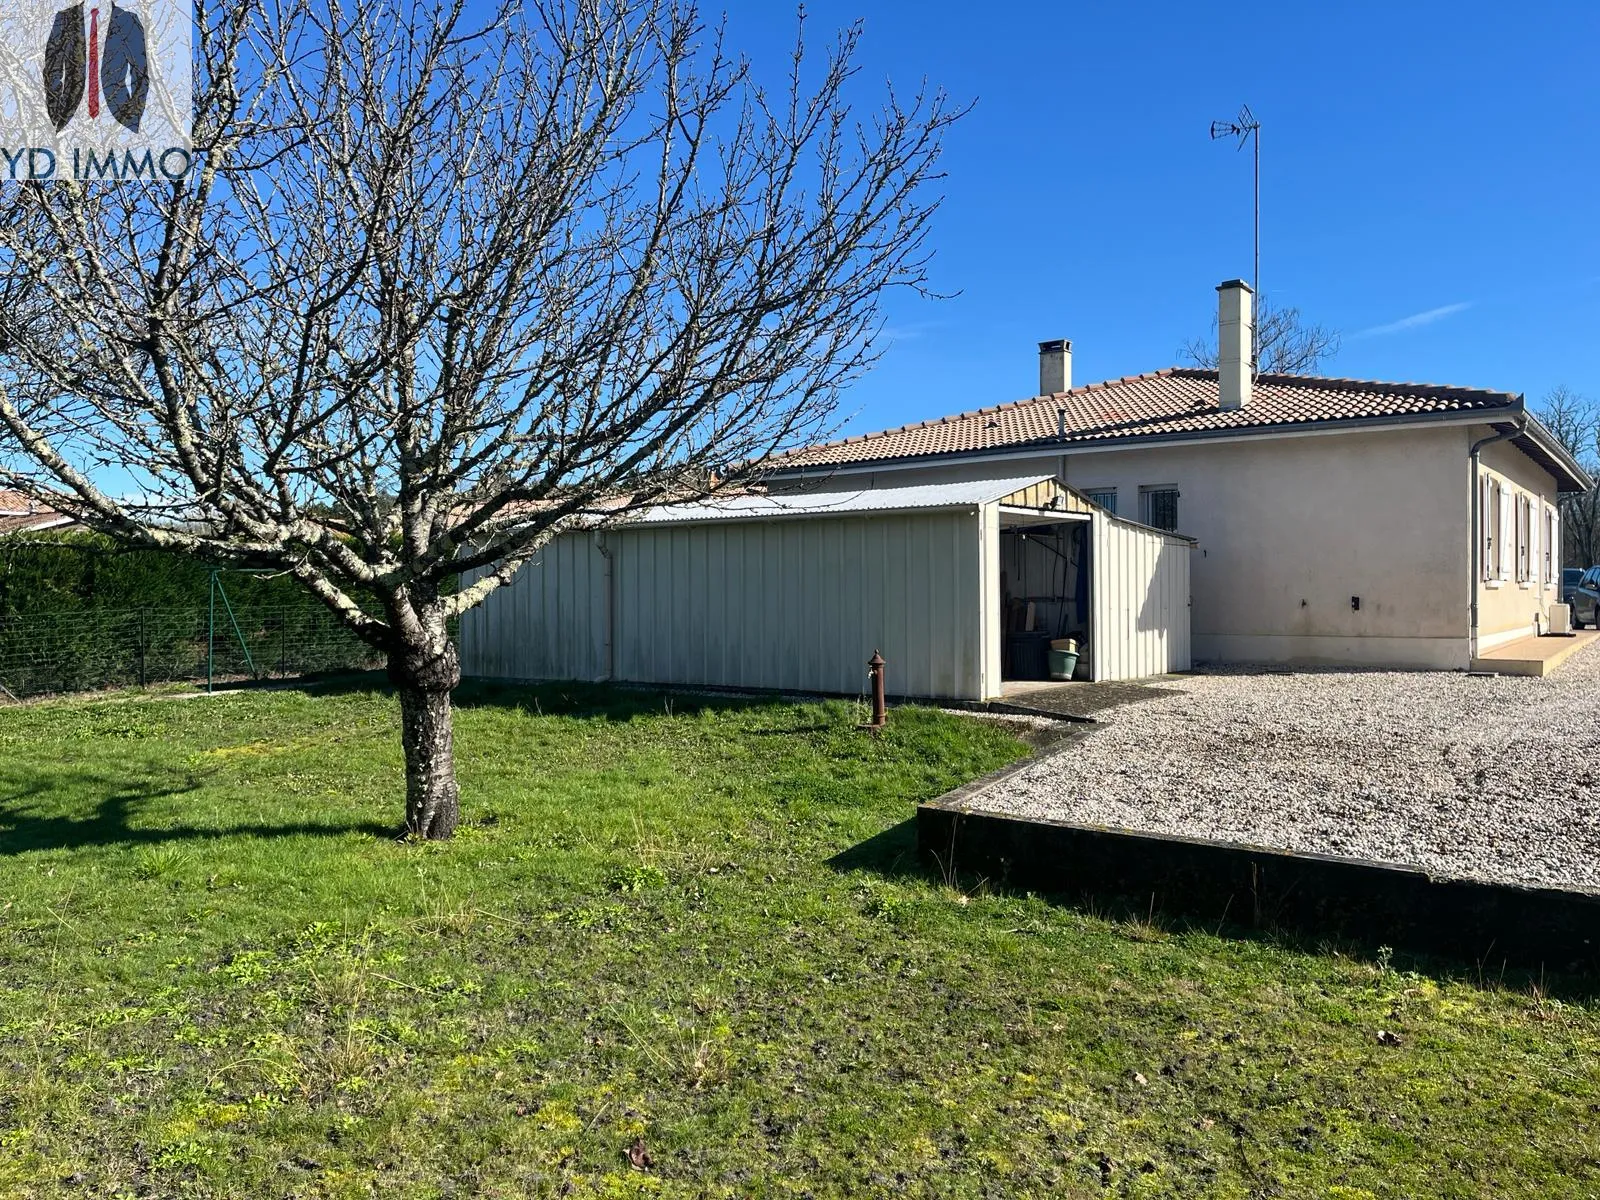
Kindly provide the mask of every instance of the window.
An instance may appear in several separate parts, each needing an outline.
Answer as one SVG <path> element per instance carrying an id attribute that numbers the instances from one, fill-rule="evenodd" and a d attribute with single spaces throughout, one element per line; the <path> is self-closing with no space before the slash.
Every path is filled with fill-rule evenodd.
<path id="1" fill-rule="evenodd" d="M 1531 536 L 1532 530 L 1530 497 L 1520 492 L 1513 492 L 1513 513 L 1515 525 L 1515 562 L 1517 583 L 1527 587 L 1532 575 L 1532 557 Z"/>
<path id="2" fill-rule="evenodd" d="M 1178 489 L 1168 486 L 1156 487 L 1140 487 L 1140 519 L 1144 524 L 1169 531 L 1176 531 L 1178 527 Z"/>
<path id="3" fill-rule="evenodd" d="M 1554 506 L 1546 505 L 1544 514 L 1545 524 L 1545 535 L 1543 545 L 1543 574 L 1545 585 L 1549 588 L 1554 588 L 1559 574 L 1558 568 L 1559 522 L 1557 511 Z"/>
<path id="4" fill-rule="evenodd" d="M 1513 519 L 1507 490 L 1503 483 L 1497 480 L 1494 485 L 1494 507 L 1496 538 L 1495 551 L 1495 579 L 1502 582 L 1509 579 L 1512 559 L 1511 549 L 1513 525 Z"/>
<path id="5" fill-rule="evenodd" d="M 1087 499 L 1114 515 L 1117 511 L 1117 489 L 1112 488 L 1108 489 L 1093 489 L 1086 492 Z"/>

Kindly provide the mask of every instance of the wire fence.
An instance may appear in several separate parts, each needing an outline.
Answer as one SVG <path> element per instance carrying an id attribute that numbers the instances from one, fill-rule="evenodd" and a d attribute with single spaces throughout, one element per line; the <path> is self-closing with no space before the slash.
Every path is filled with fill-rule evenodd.
<path id="1" fill-rule="evenodd" d="M 235 601 L 230 614 L 223 604 L 119 609 L 85 609 L 0 619 L 0 702 L 7 693 L 16 698 L 116 687 L 231 679 L 287 679 L 328 672 L 372 669 L 382 665 L 382 659 L 319 604 L 242 606 Z"/>

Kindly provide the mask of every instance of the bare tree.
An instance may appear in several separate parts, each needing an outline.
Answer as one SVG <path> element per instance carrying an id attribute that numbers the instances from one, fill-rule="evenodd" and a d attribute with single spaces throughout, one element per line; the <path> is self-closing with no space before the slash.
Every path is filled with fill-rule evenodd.
<path id="1" fill-rule="evenodd" d="M 1342 340 L 1337 332 L 1305 321 L 1297 308 L 1274 308 L 1264 295 L 1256 311 L 1258 371 L 1269 374 L 1314 374 L 1324 361 L 1336 356 Z M 1217 341 L 1217 323 L 1214 317 L 1209 338 L 1194 338 L 1180 349 L 1180 353 L 1197 366 L 1214 370 L 1218 364 Z"/>
<path id="2" fill-rule="evenodd" d="M 197 9 L 196 169 L 180 183 L 20 184 L 0 205 L 0 423 L 0 485 L 15 487 L 127 542 L 288 573 L 386 658 L 402 712 L 408 830 L 448 838 L 459 820 L 449 693 L 461 677 L 449 622 L 507 582 L 544 544 L 567 529 L 618 520 L 659 498 L 740 485 L 777 451 L 828 433 L 839 391 L 875 360 L 883 290 L 924 287 L 941 135 L 958 116 L 940 94 L 921 92 L 858 121 L 847 105 L 859 30 L 844 31 L 819 62 L 796 50 L 782 89 L 765 91 L 686 0 L 542 0 L 510 3 L 473 28 L 466 0 L 229 0 Z"/>
<path id="3" fill-rule="evenodd" d="M 1600 403 L 1559 384 L 1548 392 L 1536 410 L 1536 415 L 1570 454 L 1593 476 L 1600 477 Z M 1591 489 L 1586 492 L 1562 496 L 1559 506 L 1563 531 L 1562 562 L 1570 566 L 1586 567 L 1600 562 L 1600 490 Z"/>

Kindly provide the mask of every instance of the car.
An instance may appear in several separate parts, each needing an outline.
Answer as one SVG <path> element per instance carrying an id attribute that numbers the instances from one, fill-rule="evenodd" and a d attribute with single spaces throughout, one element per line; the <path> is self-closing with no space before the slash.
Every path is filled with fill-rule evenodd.
<path id="1" fill-rule="evenodd" d="M 1573 593 L 1572 606 L 1572 624 L 1575 629 L 1580 629 L 1586 626 L 1600 626 L 1600 565 L 1586 569 Z"/>
<path id="2" fill-rule="evenodd" d="M 1560 602 L 1570 605 L 1573 599 L 1573 595 L 1584 572 L 1583 568 L 1569 567 L 1562 570 L 1560 593 Z"/>

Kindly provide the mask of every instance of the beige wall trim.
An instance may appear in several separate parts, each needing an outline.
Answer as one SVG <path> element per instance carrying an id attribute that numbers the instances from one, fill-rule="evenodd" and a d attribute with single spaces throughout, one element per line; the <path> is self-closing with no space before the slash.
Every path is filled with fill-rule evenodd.
<path id="1" fill-rule="evenodd" d="M 1535 625 L 1531 623 L 1526 626 L 1506 630 L 1489 635 L 1481 635 L 1478 640 L 1480 654 L 1485 651 L 1492 650 L 1509 643 L 1523 638 L 1537 636 L 1538 631 Z"/>
<path id="2" fill-rule="evenodd" d="M 1195 633 L 1192 640 L 1195 660 L 1247 664 L 1373 666 L 1438 670 L 1466 670 L 1469 660 L 1468 638 L 1419 638 L 1295 635 L 1227 635 Z"/>

